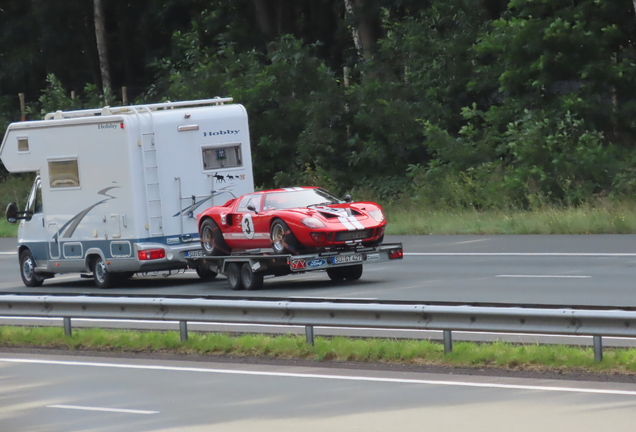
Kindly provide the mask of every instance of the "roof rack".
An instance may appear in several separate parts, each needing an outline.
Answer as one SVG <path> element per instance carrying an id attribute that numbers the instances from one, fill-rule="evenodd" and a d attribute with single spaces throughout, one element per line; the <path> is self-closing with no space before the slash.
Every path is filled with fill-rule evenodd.
<path id="1" fill-rule="evenodd" d="M 190 106 L 213 105 L 220 105 L 228 102 L 232 102 L 233 98 L 229 97 L 225 98 L 215 97 L 216 98 L 189 101 L 167 102 L 152 104 L 115 107 L 106 106 L 102 108 L 68 111 L 63 111 L 59 110 L 55 112 L 46 114 L 45 120 L 71 118 L 80 117 L 95 116 L 99 115 L 103 116 L 108 115 L 130 113 L 137 111 L 155 111 L 161 109 L 172 109 Z"/>

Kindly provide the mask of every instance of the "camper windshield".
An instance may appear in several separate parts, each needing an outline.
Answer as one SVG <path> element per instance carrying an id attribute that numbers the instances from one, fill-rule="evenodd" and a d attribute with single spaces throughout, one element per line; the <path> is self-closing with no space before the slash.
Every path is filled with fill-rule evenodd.
<path id="1" fill-rule="evenodd" d="M 39 175 L 35 180 L 27 201 L 25 211 L 28 221 L 33 214 L 39 213 L 43 212 L 42 205 L 41 180 Z"/>

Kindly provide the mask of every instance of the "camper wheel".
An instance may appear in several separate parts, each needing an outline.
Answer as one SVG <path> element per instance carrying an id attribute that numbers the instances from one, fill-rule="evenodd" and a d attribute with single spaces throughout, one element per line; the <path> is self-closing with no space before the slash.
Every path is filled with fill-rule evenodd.
<path id="1" fill-rule="evenodd" d="M 20 261 L 21 277 L 23 282 L 25 286 L 30 287 L 38 287 L 42 285 L 44 278 L 38 276 L 35 272 L 35 268 L 36 266 L 34 258 L 29 250 L 24 250 L 20 255 Z"/>
<path id="2" fill-rule="evenodd" d="M 92 269 L 95 283 L 98 288 L 111 288 L 114 284 L 115 278 L 113 274 L 107 269 L 106 264 L 104 260 L 101 256 L 97 256 L 93 262 Z"/>

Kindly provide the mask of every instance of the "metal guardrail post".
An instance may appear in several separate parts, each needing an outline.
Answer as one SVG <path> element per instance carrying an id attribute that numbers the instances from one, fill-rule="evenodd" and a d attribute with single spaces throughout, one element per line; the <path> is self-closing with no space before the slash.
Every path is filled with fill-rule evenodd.
<path id="1" fill-rule="evenodd" d="M 448 354 L 452 352 L 452 331 L 450 330 L 444 330 L 443 332 L 444 346 L 444 354 Z"/>
<path id="2" fill-rule="evenodd" d="M 306 325 L 305 327 L 306 341 L 309 344 L 313 346 L 314 346 L 314 329 L 312 325 Z"/>
<path id="3" fill-rule="evenodd" d="M 70 317 L 64 317 L 63 320 L 64 330 L 65 336 L 72 336 L 72 332 L 71 319 Z"/>
<path id="4" fill-rule="evenodd" d="M 181 321 L 179 322 L 180 330 L 180 339 L 183 343 L 184 342 L 188 340 L 188 338 L 187 321 Z"/>
<path id="5" fill-rule="evenodd" d="M 595 362 L 601 362 L 603 359 L 603 357 L 602 336 L 598 336 L 594 335 L 593 338 L 594 352 L 594 356 Z"/>

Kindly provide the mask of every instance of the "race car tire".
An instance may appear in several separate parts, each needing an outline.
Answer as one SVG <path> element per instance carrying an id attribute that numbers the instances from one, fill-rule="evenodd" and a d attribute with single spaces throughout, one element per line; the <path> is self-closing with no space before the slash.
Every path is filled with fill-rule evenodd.
<path id="1" fill-rule="evenodd" d="M 241 276 L 241 270 L 238 263 L 229 263 L 226 267 L 225 273 L 228 280 L 229 285 L 232 290 L 240 290 L 244 289 L 243 282 Z"/>
<path id="2" fill-rule="evenodd" d="M 357 280 L 361 278 L 363 271 L 363 264 L 352 265 L 352 266 L 343 267 L 340 269 L 343 278 L 349 281 Z"/>
<path id="3" fill-rule="evenodd" d="M 276 254 L 298 254 L 300 251 L 300 244 L 287 224 L 282 219 L 275 219 L 271 226 L 270 233 L 270 237 L 272 248 Z"/>
<path id="4" fill-rule="evenodd" d="M 211 219 L 207 219 L 201 224 L 200 233 L 201 244 L 204 254 L 208 256 L 216 256 L 229 255 L 231 250 L 226 243 L 223 237 L 223 235 L 217 224 Z"/>
<path id="5" fill-rule="evenodd" d="M 36 274 L 35 271 L 36 264 L 31 252 L 28 250 L 24 250 L 20 255 L 20 261 L 19 259 L 21 277 L 23 282 L 26 287 L 40 287 L 43 283 L 44 279 Z"/>
<path id="6" fill-rule="evenodd" d="M 201 279 L 205 281 L 210 281 L 216 278 L 218 274 L 218 273 L 210 269 L 209 265 L 201 263 L 201 264 L 196 265 L 195 270 L 197 274 L 200 278 Z"/>
<path id="7" fill-rule="evenodd" d="M 252 268 L 250 263 L 244 263 L 241 269 L 241 280 L 243 285 L 246 290 L 257 290 L 261 288 L 263 284 L 263 273 L 253 272 Z"/>

